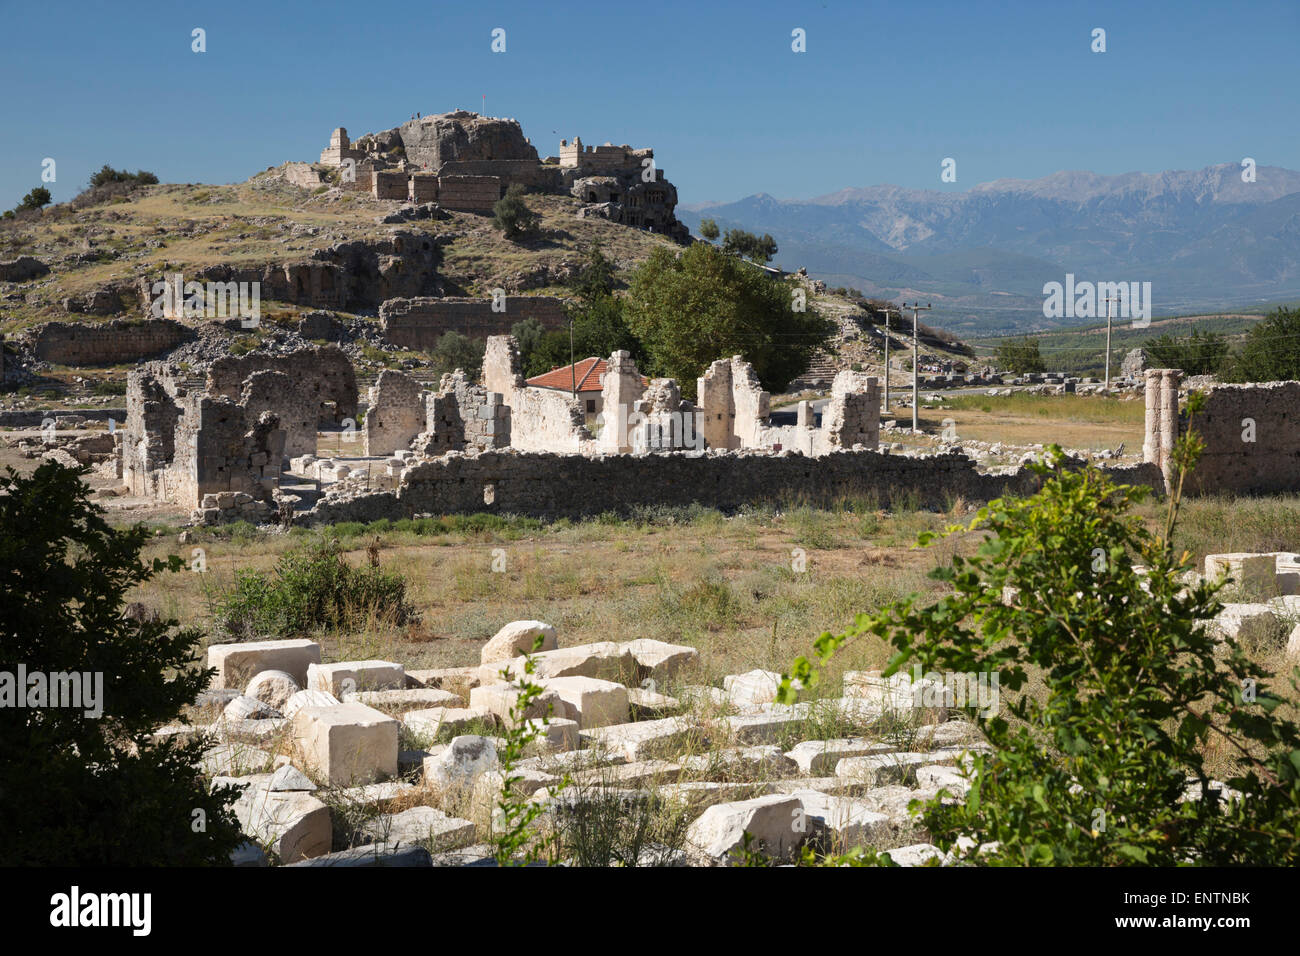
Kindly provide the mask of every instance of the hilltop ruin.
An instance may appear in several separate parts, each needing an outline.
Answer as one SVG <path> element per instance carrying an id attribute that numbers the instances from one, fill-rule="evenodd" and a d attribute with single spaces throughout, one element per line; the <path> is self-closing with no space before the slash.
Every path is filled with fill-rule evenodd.
<path id="1" fill-rule="evenodd" d="M 417 117 L 398 127 L 351 140 L 345 128 L 334 129 L 318 165 L 339 172 L 343 187 L 370 192 L 374 198 L 417 203 L 434 203 L 449 210 L 488 213 L 510 185 L 518 184 L 531 190 L 572 195 L 583 203 L 577 215 L 599 217 L 684 241 L 690 233 L 674 216 L 678 191 L 655 166 L 653 149 L 606 143 L 600 146 L 584 145 L 580 137 L 560 140 L 557 156 L 541 157 L 516 120 L 488 117 L 463 109 L 447 113 Z M 303 165 L 288 175 L 305 185 L 322 182 L 318 173 Z"/>

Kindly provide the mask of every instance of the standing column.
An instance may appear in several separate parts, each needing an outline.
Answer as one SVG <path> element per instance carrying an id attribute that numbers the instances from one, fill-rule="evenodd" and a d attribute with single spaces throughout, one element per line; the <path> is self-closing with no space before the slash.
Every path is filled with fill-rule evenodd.
<path id="1" fill-rule="evenodd" d="M 1181 370 L 1173 369 L 1162 370 L 1161 410 L 1160 415 L 1160 465 L 1168 485 L 1171 478 L 1172 468 L 1172 454 L 1175 442 L 1178 438 L 1179 412 L 1178 398 Z"/>
<path id="2" fill-rule="evenodd" d="M 1160 464 L 1161 438 L 1161 425 L 1162 375 L 1161 370 L 1148 368 L 1145 372 L 1145 426 L 1143 450 L 1143 462 Z"/>

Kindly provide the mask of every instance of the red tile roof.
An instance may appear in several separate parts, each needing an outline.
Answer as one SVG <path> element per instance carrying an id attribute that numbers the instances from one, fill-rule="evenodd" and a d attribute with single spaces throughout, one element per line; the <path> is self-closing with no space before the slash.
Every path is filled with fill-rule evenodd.
<path id="1" fill-rule="evenodd" d="M 526 380 L 526 385 L 568 391 L 572 391 L 575 379 L 578 392 L 600 392 L 603 388 L 603 380 L 607 370 L 607 362 L 603 359 L 592 357 L 578 361 L 572 366 L 562 366 Z M 642 375 L 642 384 L 648 386 L 648 379 Z"/>

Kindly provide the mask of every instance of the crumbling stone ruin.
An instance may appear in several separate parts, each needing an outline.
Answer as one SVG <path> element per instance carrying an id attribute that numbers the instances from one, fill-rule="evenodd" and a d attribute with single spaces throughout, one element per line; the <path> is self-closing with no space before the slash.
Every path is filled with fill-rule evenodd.
<path id="1" fill-rule="evenodd" d="M 248 840 L 233 856 L 238 865 L 265 865 L 268 852 L 288 866 L 457 865 L 491 859 L 486 823 L 502 793 L 504 769 L 489 729 L 509 726 L 519 687 L 501 673 L 522 674 L 523 654 L 531 650 L 540 696 L 527 714 L 539 736 L 513 770 L 514 792 L 541 805 L 536 828 L 549 831 L 581 804 L 643 798 L 651 794 L 684 814 L 682 836 L 671 846 L 648 844 L 641 864 L 711 866 L 735 862 L 745 846 L 788 861 L 806 841 L 827 850 L 881 844 L 900 867 L 942 857 L 906 810 L 911 799 L 932 799 L 942 786 L 960 800 L 969 787 L 958 767 L 990 748 L 970 721 L 950 719 L 953 706 L 991 704 L 987 694 L 931 675 L 880 677 L 877 672 L 849 671 L 837 696 L 788 706 L 775 703 L 780 675 L 761 670 L 725 675 L 717 685 L 704 683 L 702 654 L 693 647 L 650 639 L 562 645 L 555 628 L 540 620 L 509 621 L 482 645 L 475 665 L 413 670 L 398 662 L 347 660 L 324 663 L 320 644 L 299 639 L 209 645 L 206 662 L 217 674 L 203 701 L 223 708 L 217 720 L 200 726 L 168 725 L 157 732 L 182 736 L 203 732 L 219 742 L 203 755 L 203 769 L 213 780 L 247 785 L 233 809 Z M 825 740 L 813 732 L 813 707 L 859 735 Z M 326 800 L 360 809 L 364 824 L 341 833 Z M 453 739 L 418 750 L 402 750 L 403 739 L 449 734 Z M 906 748 L 885 727 L 911 726 Z M 735 782 L 736 774 L 765 781 L 757 786 Z"/>
<path id="2" fill-rule="evenodd" d="M 219 284 L 227 289 L 226 300 L 236 297 L 239 283 L 257 284 L 260 299 L 293 303 L 318 309 L 361 310 L 375 308 L 388 299 L 426 295 L 438 292 L 437 270 L 441 253 L 433 237 L 427 234 L 396 230 L 383 239 L 347 241 L 314 252 L 306 259 L 243 267 L 220 264 L 197 269 L 183 276 L 186 283 Z M 189 319 L 200 317 L 186 312 L 185 302 L 169 302 L 154 293 L 154 284 L 164 276 L 142 277 L 112 312 L 137 307 L 145 313 L 155 312 L 164 318 Z"/>
<path id="3" fill-rule="evenodd" d="M 655 166 L 653 149 L 622 145 L 584 146 L 580 138 L 561 140 L 558 157 L 541 158 L 516 120 L 482 116 L 466 110 L 414 118 L 399 127 L 350 141 L 345 128 L 336 128 L 319 160 L 323 166 L 346 169 L 345 187 L 368 191 L 376 198 L 415 203 L 434 203 L 446 209 L 488 213 L 512 183 L 537 191 L 572 194 L 585 204 L 578 215 L 601 217 L 684 241 L 690 232 L 674 218 L 678 191 Z"/>
<path id="4" fill-rule="evenodd" d="M 132 320 L 115 320 L 101 324 L 50 322 L 37 326 L 23 336 L 23 342 L 36 360 L 76 366 L 110 365 L 136 361 L 160 355 L 193 338 L 193 331 L 173 320 L 136 319 Z"/>
<path id="5" fill-rule="evenodd" d="M 265 517 L 279 485 L 285 457 L 316 452 L 316 433 L 322 422 L 337 423 L 357 415 L 357 396 L 354 372 L 344 353 L 332 347 L 306 349 L 284 356 L 260 354 L 222 358 L 210 366 L 205 384 L 185 377 L 177 367 L 160 362 L 150 362 L 128 374 L 127 423 L 119 433 L 120 478 L 134 495 L 167 501 L 204 512 L 204 520 L 213 520 L 212 511 L 230 511 L 243 504 L 243 516 Z"/>
<path id="6" fill-rule="evenodd" d="M 514 723 L 525 665 L 538 695 L 524 715 L 537 735 L 511 770 L 515 795 L 539 806 L 536 832 L 553 833 L 576 808 L 651 798 L 683 815 L 681 836 L 670 846 L 646 845 L 642 865 L 735 865 L 748 849 L 787 862 L 804 846 L 840 853 L 863 846 L 881 849 L 900 867 L 957 861 L 933 845 L 908 807 L 946 792 L 945 803 L 967 799 L 970 761 L 992 748 L 961 710 L 990 711 L 998 705 L 997 676 L 914 671 L 883 678 L 879 671 L 849 670 L 793 704 L 776 703 L 782 675 L 762 669 L 714 676 L 706 650 L 644 638 L 569 645 L 555 627 L 541 620 L 508 621 L 480 645 L 475 661 L 465 666 L 415 670 L 395 660 L 326 660 L 320 643 L 303 639 L 211 644 L 205 661 L 216 675 L 201 702 L 220 714 L 208 723 L 159 727 L 157 733 L 185 737 L 202 732 L 218 743 L 203 754 L 203 771 L 214 780 L 248 785 L 233 809 L 249 842 L 234 854 L 240 865 L 265 865 L 267 852 L 289 866 L 460 865 L 491 860 L 487 828 L 503 792 L 504 769 L 493 733 Z M 1237 599 L 1204 625 L 1215 637 L 1258 640 L 1300 655 L 1300 627 L 1287 631 L 1300 583 L 1300 554 L 1208 554 L 1203 575 L 1191 571 L 1187 582 L 1228 580 L 1224 595 Z M 341 805 L 357 808 L 361 826 L 330 808 Z M 404 740 L 448 738 L 405 750 Z"/>
<path id="7" fill-rule="evenodd" d="M 417 381 L 399 372 L 385 369 L 369 391 L 367 411 L 363 427 L 364 455 L 369 456 L 391 455 L 400 449 L 407 449 L 425 426 L 426 416 L 423 411 L 425 393 Z M 314 454 L 314 447 L 308 453 Z"/>
<path id="8" fill-rule="evenodd" d="M 567 322 L 564 299 L 548 296 L 505 296 L 497 303 L 487 298 L 439 297 L 396 298 L 384 302 L 379 309 L 380 322 L 386 339 L 395 346 L 415 350 L 432 350 L 444 333 L 453 330 L 473 338 L 507 334 L 513 325 L 528 318 L 534 318 L 548 329 L 564 328 Z"/>
<path id="9" fill-rule="evenodd" d="M 461 369 L 443 375 L 438 393 L 426 397 L 425 427 L 411 445 L 418 454 L 434 457 L 453 451 L 481 452 L 509 446 L 511 434 L 510 411 L 499 393 L 490 392 L 483 386 L 470 383 Z"/>
<path id="10" fill-rule="evenodd" d="M 633 149 L 626 145 L 584 146 L 579 136 L 571 141 L 561 140 L 559 162 L 569 193 L 588 204 L 579 215 L 603 217 L 622 224 L 643 228 L 684 239 L 685 230 L 674 218 L 677 190 L 654 165 L 653 149 Z"/>
<path id="11" fill-rule="evenodd" d="M 284 355 L 277 355 L 255 352 L 242 356 L 226 356 L 212 363 L 207 370 L 207 388 L 211 393 L 237 399 L 241 396 L 246 381 L 254 372 L 263 371 L 281 372 L 295 383 L 295 387 L 313 396 L 317 403 L 319 424 L 338 425 L 349 419 L 355 420 L 358 412 L 358 393 L 354 369 L 346 354 L 336 346 L 315 346 Z"/>
<path id="12" fill-rule="evenodd" d="M 881 444 L 880 391 L 876 378 L 848 370 L 838 372 L 819 418 L 811 403 L 801 402 L 791 424 L 776 417 L 752 367 L 739 356 L 715 361 L 697 381 L 698 402 L 685 401 L 673 379 L 644 380 L 628 352 L 616 352 L 600 365 L 600 403 L 594 421 L 569 390 L 528 385 L 514 338 L 489 336 L 479 384 L 460 371 L 444 375 L 436 390 L 394 369 L 384 371 L 369 391 L 360 447 L 350 457 L 318 458 L 318 431 L 357 421 L 359 406 L 355 374 L 345 354 L 335 346 L 314 347 L 286 355 L 259 353 L 213 361 L 202 385 L 163 363 L 149 363 L 129 379 L 127 424 L 120 434 L 120 475 L 132 493 L 193 507 L 206 522 L 269 509 L 288 459 L 289 475 L 321 483 L 313 496 L 296 489 L 281 496 L 298 501 L 301 522 L 363 520 L 482 510 L 573 517 L 644 506 L 700 503 L 728 511 L 758 501 L 794 499 L 831 503 L 848 496 L 874 495 L 885 506 L 902 492 L 925 506 L 945 507 L 956 496 L 973 502 L 1036 488 L 1037 476 L 1023 468 L 988 470 L 957 448 L 931 455 L 893 454 Z M 1198 487 L 1248 489 L 1290 484 L 1300 444 L 1285 428 L 1300 382 L 1212 391 L 1206 419 L 1210 448 Z M 1165 488 L 1169 450 L 1177 436 L 1178 372 L 1149 371 L 1146 464 L 1113 469 L 1127 480 Z M 1256 427 L 1285 436 L 1248 470 L 1241 463 L 1239 422 L 1254 411 Z"/>
<path id="13" fill-rule="evenodd" d="M 1192 494 L 1215 493 L 1262 494 L 1295 492 L 1300 486 L 1300 382 L 1291 381 L 1234 385 L 1212 384 L 1205 392 L 1205 408 L 1190 425 L 1206 444 L 1197 465 L 1185 476 L 1184 491 Z M 1187 430 L 1187 412 L 1179 410 L 1180 369 L 1148 369 L 1145 373 L 1146 422 L 1143 460 L 1159 466 L 1167 482 L 1172 476 L 1171 458 L 1175 441 Z"/>
<path id="14" fill-rule="evenodd" d="M 162 363 L 150 363 L 128 375 L 127 423 L 121 433 L 121 478 L 132 494 L 199 508 L 209 496 L 211 509 L 233 508 L 237 494 L 249 506 L 258 501 L 263 507 L 245 509 L 255 518 L 267 514 L 266 504 L 278 487 L 286 437 L 275 414 L 265 410 L 255 415 L 238 402 L 193 388 L 175 368 Z"/>
<path id="15" fill-rule="evenodd" d="M 559 451 L 569 454 L 581 454 L 593 448 L 593 437 L 585 426 L 585 415 L 579 403 L 567 394 L 548 389 L 527 387 L 522 371 L 522 363 L 517 343 L 512 336 L 492 336 L 487 339 L 482 367 L 482 382 L 487 392 L 500 394 L 510 413 L 512 447 L 525 451 Z"/>

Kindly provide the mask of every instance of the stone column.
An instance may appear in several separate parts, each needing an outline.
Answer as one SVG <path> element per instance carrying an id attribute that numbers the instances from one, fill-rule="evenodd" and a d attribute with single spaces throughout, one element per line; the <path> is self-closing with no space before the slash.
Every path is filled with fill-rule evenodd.
<path id="1" fill-rule="evenodd" d="M 1143 460 L 1147 463 L 1160 463 L 1161 442 L 1162 386 L 1162 369 L 1148 369 L 1145 373 L 1145 427 L 1143 451 Z"/>
<path id="2" fill-rule="evenodd" d="M 1161 469 L 1168 485 L 1172 472 L 1172 455 L 1175 441 L 1178 437 L 1179 385 L 1181 378 L 1181 369 L 1162 370 L 1162 384 L 1160 400 L 1160 450 L 1159 457 Z"/>
<path id="3" fill-rule="evenodd" d="M 631 452 L 633 443 L 629 434 L 629 426 L 634 404 L 642 397 L 643 391 L 640 374 L 628 351 L 619 350 L 612 353 L 607 361 L 607 368 L 602 389 L 602 428 L 599 438 L 599 447 L 604 453 L 621 454 Z"/>

